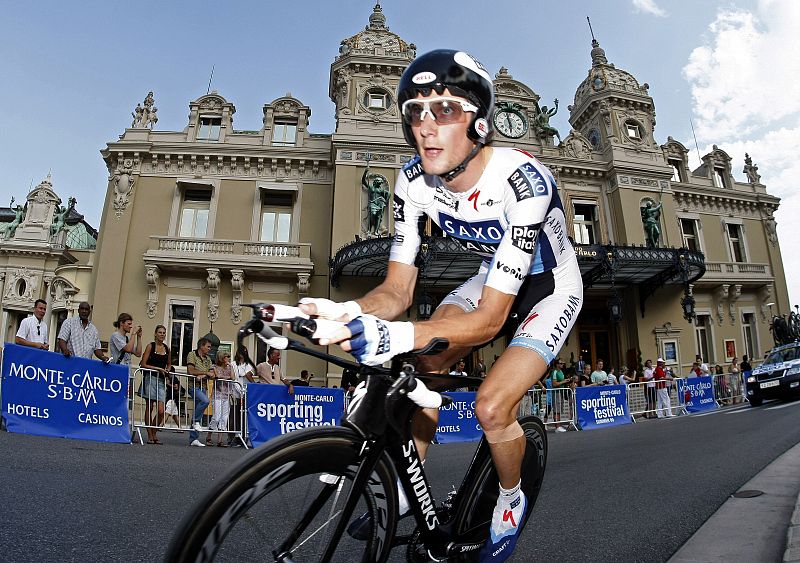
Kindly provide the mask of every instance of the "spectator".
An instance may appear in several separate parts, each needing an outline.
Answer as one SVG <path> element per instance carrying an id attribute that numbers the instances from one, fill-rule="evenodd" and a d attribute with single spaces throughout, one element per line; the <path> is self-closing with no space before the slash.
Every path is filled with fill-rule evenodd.
<path id="1" fill-rule="evenodd" d="M 688 375 L 688 377 L 699 377 L 703 375 L 703 373 L 698 362 L 694 361 L 696 362 L 693 362 L 692 366 Z"/>
<path id="2" fill-rule="evenodd" d="M 619 379 L 619 384 L 628 385 L 636 382 L 636 371 L 632 368 L 627 368 L 623 367 L 621 371 L 621 375 Z"/>
<path id="3" fill-rule="evenodd" d="M 233 385 L 231 393 L 232 401 L 232 406 L 231 415 L 229 421 L 229 428 L 234 431 L 241 433 L 242 437 L 246 435 L 246 398 L 247 384 L 250 382 L 256 382 L 252 365 L 246 360 L 249 356 L 246 346 L 241 346 L 236 351 L 232 368 L 237 385 Z M 241 447 L 242 443 L 236 439 L 236 435 L 232 434 L 228 443 L 234 447 Z"/>
<path id="4" fill-rule="evenodd" d="M 291 395 L 294 391 L 292 383 L 283 377 L 281 369 L 279 364 L 281 356 L 280 350 L 273 348 L 269 348 L 267 356 L 267 361 L 260 363 L 256 366 L 256 372 L 259 382 L 270 384 L 283 384 L 288 386 L 288 391 Z"/>
<path id="5" fill-rule="evenodd" d="M 352 395 L 353 392 L 358 384 L 358 375 L 356 371 L 351 369 L 345 368 L 342 374 L 341 385 L 342 389 L 344 389 L 348 395 Z"/>
<path id="6" fill-rule="evenodd" d="M 33 316 L 23 319 L 17 332 L 15 338 L 15 344 L 46 350 L 49 350 L 48 339 L 48 325 L 42 322 L 47 308 L 47 302 L 41 299 L 37 299 L 34 305 Z"/>
<path id="7" fill-rule="evenodd" d="M 213 446 L 213 434 L 216 429 L 218 437 L 217 447 L 228 447 L 227 441 L 223 439 L 227 430 L 230 413 L 230 403 L 231 387 L 230 383 L 235 378 L 230 363 L 230 352 L 224 351 L 217 354 L 216 363 L 213 367 L 213 389 L 212 393 L 213 413 L 209 426 L 209 431 L 206 438 L 206 446 Z"/>
<path id="8" fill-rule="evenodd" d="M 166 381 L 171 369 L 171 362 L 169 349 L 165 343 L 166 329 L 163 325 L 157 325 L 154 334 L 154 340 L 146 346 L 139 366 L 144 369 L 142 381 L 137 393 L 145 402 L 145 421 L 149 444 L 162 444 L 157 438 L 157 427 L 163 426 L 166 410 L 165 403 L 167 394 L 166 389 Z M 180 427 L 178 420 L 173 413 L 174 418 Z M 112 354 L 113 352 L 113 339 L 112 335 Z M 140 342 L 138 346 L 141 351 Z"/>
<path id="9" fill-rule="evenodd" d="M 170 365 L 167 373 L 166 388 L 166 403 L 165 410 L 166 416 L 171 416 L 177 428 L 176 433 L 183 433 L 180 420 L 181 406 L 181 398 L 185 395 L 185 391 L 180 384 L 179 378 L 174 372 L 174 367 Z"/>
<path id="10" fill-rule="evenodd" d="M 473 371 L 474 377 L 485 378 L 487 370 L 482 355 L 478 355 L 478 360 Z"/>
<path id="11" fill-rule="evenodd" d="M 109 363 L 110 359 L 105 354 L 102 349 L 98 330 L 89 319 L 91 308 L 90 304 L 84 301 L 79 304 L 78 311 L 78 317 L 72 317 L 65 320 L 58 335 L 57 343 L 60 350 L 65 357 L 76 356 L 90 359 L 93 355 L 105 363 Z"/>
<path id="12" fill-rule="evenodd" d="M 576 364 L 576 373 L 579 374 L 583 374 L 585 368 L 587 363 L 583 360 L 583 356 L 579 354 L 578 359 L 578 360 Z"/>
<path id="13" fill-rule="evenodd" d="M 645 395 L 646 407 L 645 418 L 655 418 L 656 400 L 656 387 L 654 379 L 654 369 L 652 366 L 652 360 L 648 359 L 644 364 L 643 379 L 646 382 L 645 387 Z"/>
<path id="14" fill-rule="evenodd" d="M 752 370 L 752 367 L 749 361 L 749 358 L 747 354 L 743 355 L 742 361 L 740 364 L 741 372 L 743 373 L 748 372 Z"/>
<path id="15" fill-rule="evenodd" d="M 463 377 L 469 376 L 465 370 L 465 362 L 463 359 L 459 359 L 452 369 L 448 374 L 452 376 Z M 454 390 L 456 391 L 469 391 L 468 387 L 461 387 Z"/>
<path id="16" fill-rule="evenodd" d="M 142 351 L 141 341 L 142 327 L 138 325 L 134 334 L 135 338 L 131 340 L 128 335 L 132 332 L 133 326 L 133 320 L 131 315 L 127 313 L 121 313 L 113 324 L 117 330 L 111 335 L 109 343 L 109 349 L 112 362 L 116 364 L 126 365 L 130 366 L 131 356 L 141 357 Z"/>
<path id="17" fill-rule="evenodd" d="M 616 385 L 620 382 L 619 381 L 615 373 L 616 368 L 612 367 L 609 371 L 607 375 L 608 379 L 608 384 L 612 385 Z"/>
<path id="18" fill-rule="evenodd" d="M 301 370 L 301 373 L 299 379 L 292 380 L 291 384 L 294 386 L 310 386 L 310 379 L 314 376 L 309 374 L 308 370 Z"/>
<path id="19" fill-rule="evenodd" d="M 578 386 L 583 387 L 591 385 L 591 365 L 585 361 L 583 364 L 583 370 L 578 372 Z"/>
<path id="20" fill-rule="evenodd" d="M 209 399 L 203 387 L 206 379 L 214 379 L 214 371 L 209 353 L 212 346 L 209 340 L 203 337 L 198 340 L 197 349 L 189 353 L 187 357 L 187 372 L 190 377 L 188 393 L 194 399 L 194 411 L 192 419 L 192 429 L 189 434 L 190 446 L 202 447 L 206 446 L 199 439 L 202 428 L 201 423 L 204 411 L 209 406 Z"/>
<path id="21" fill-rule="evenodd" d="M 725 377 L 726 381 L 726 387 L 728 388 L 729 396 L 729 403 L 734 405 L 737 401 L 736 397 L 738 394 L 740 378 L 740 366 L 738 362 L 738 358 L 734 357 L 727 369 L 728 373 Z"/>
<path id="22" fill-rule="evenodd" d="M 655 381 L 657 393 L 657 400 L 656 413 L 658 418 L 669 417 L 673 417 L 671 410 L 671 404 L 668 386 L 669 384 L 668 379 L 672 379 L 665 370 L 665 363 L 662 358 L 658 358 L 656 367 L 653 373 Z"/>
<path id="23" fill-rule="evenodd" d="M 724 371 L 722 366 L 718 364 L 716 366 L 715 364 L 714 373 L 716 375 L 720 375 L 724 374 Z M 702 370 L 702 365 L 701 368 Z"/>
<path id="24" fill-rule="evenodd" d="M 603 369 L 604 363 L 602 359 L 598 359 L 595 371 L 591 372 L 591 385 L 604 385 L 608 383 L 608 377 L 607 373 Z"/>
<path id="25" fill-rule="evenodd" d="M 697 362 L 700 369 L 703 375 L 709 375 L 711 374 L 710 369 L 707 363 L 704 362 L 701 355 L 697 353 L 695 361 Z"/>
<path id="26" fill-rule="evenodd" d="M 552 393 L 552 407 L 554 419 L 556 423 L 555 432 L 565 432 L 568 430 L 560 425 L 564 399 L 564 395 L 562 391 L 557 391 L 560 389 L 566 389 L 571 380 L 566 379 L 563 370 L 566 364 L 558 357 L 554 363 L 550 375 L 551 381 L 551 385 L 554 391 Z"/>

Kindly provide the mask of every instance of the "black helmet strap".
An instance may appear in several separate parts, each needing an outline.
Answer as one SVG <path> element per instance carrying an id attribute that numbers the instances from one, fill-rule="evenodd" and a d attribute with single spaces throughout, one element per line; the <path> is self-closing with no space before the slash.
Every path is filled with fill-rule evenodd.
<path id="1" fill-rule="evenodd" d="M 450 182 L 465 170 L 470 161 L 475 157 L 483 146 L 483 142 L 477 142 L 475 146 L 463 161 L 449 172 L 440 175 L 446 182 Z"/>

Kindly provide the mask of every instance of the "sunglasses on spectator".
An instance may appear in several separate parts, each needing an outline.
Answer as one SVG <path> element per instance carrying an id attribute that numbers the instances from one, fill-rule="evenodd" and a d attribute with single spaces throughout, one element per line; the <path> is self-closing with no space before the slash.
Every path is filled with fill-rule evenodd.
<path id="1" fill-rule="evenodd" d="M 417 126 L 421 124 L 427 114 L 439 125 L 445 125 L 460 122 L 463 117 L 465 112 L 477 112 L 478 108 L 474 105 L 467 101 L 462 99 L 449 97 L 439 97 L 431 99 L 411 99 L 404 102 L 401 109 L 404 120 L 412 126 Z"/>

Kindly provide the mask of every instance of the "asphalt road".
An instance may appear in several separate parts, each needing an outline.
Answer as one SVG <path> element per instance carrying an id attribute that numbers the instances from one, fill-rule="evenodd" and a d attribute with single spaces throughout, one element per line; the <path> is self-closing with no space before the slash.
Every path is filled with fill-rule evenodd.
<path id="1" fill-rule="evenodd" d="M 587 432 L 549 433 L 550 449 L 546 479 L 530 523 L 518 546 L 514 561 L 665 561 L 706 521 L 727 498 L 774 459 L 800 441 L 800 400 L 789 403 L 767 403 L 761 408 L 731 407 L 712 415 L 683 417 Z M 0 432 L 0 561 L 160 561 L 176 523 L 214 479 L 218 479 L 243 453 L 241 449 L 189 448 L 187 434 L 161 433 L 165 446 L 120 445 L 46 438 Z M 452 444 L 433 447 L 426 468 L 438 499 L 443 497 L 457 481 L 472 455 L 474 444 Z M 766 553 L 764 560 L 780 559 Z"/>

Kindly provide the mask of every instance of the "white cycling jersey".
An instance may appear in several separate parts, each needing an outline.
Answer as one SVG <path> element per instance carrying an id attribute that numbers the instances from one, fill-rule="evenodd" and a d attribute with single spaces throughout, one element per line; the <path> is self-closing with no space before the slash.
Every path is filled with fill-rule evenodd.
<path id="1" fill-rule="evenodd" d="M 575 260 L 575 253 L 567 237 L 565 215 L 553 176 L 535 157 L 521 150 L 509 148 L 493 148 L 491 157 L 480 179 L 472 189 L 463 193 L 454 193 L 446 189 L 441 177 L 424 174 L 419 157 L 413 158 L 402 170 L 396 184 L 393 203 L 395 234 L 389 260 L 413 265 L 420 246 L 419 221 L 427 214 L 447 235 L 457 239 L 465 249 L 484 257 L 489 263 L 485 284 L 507 294 L 517 294 L 526 276 L 545 272 Z"/>
<path id="2" fill-rule="evenodd" d="M 448 235 L 459 241 L 464 248 L 485 258 L 478 272 L 442 300 L 442 305 L 453 304 L 468 312 L 476 309 L 485 286 L 516 296 L 507 328 L 515 335 L 508 346 L 520 346 L 536 351 L 548 363 L 554 359 L 574 324 L 582 305 L 583 286 L 575 252 L 567 237 L 565 216 L 554 178 L 536 158 L 520 149 L 493 148 L 492 155 L 478 183 L 466 193 L 453 193 L 446 189 L 441 178 L 424 173 L 418 156 L 403 168 L 395 188 L 394 205 L 395 238 L 390 253 L 390 260 L 413 265 L 421 242 L 421 225 L 427 215 Z"/>

